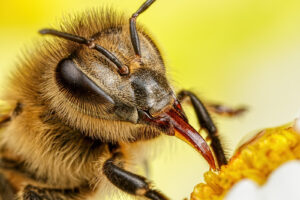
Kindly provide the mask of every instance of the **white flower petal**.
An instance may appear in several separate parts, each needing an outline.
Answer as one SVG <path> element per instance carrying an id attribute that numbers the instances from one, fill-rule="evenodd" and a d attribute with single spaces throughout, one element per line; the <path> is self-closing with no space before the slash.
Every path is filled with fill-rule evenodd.
<path id="1" fill-rule="evenodd" d="M 274 172 L 273 172 L 269 178 L 267 183 L 264 185 L 263 190 L 264 199 L 273 200 L 281 200 L 285 199 L 294 200 L 300 200 L 300 162 L 298 161 L 293 161 L 285 164 L 280 167 Z"/>
<path id="2" fill-rule="evenodd" d="M 243 180 L 242 180 L 235 185 L 233 187 L 229 192 L 226 197 L 225 200 L 242 200 L 240 199 L 247 200 L 257 200 L 258 198 L 258 196 L 257 191 L 259 190 L 259 186 L 251 180 L 245 179 Z"/>
<path id="3" fill-rule="evenodd" d="M 250 180 L 245 179 L 237 183 L 228 193 L 225 198 L 225 200 L 242 200 L 240 199 L 247 200 L 282 200 L 286 199 L 291 200 L 300 200 L 300 161 L 292 161 L 284 164 L 271 174 L 267 182 L 264 186 L 260 187 Z"/>

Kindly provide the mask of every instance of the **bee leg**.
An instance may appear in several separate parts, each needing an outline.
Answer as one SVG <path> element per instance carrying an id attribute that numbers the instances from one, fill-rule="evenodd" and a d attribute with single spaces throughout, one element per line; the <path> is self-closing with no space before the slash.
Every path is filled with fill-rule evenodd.
<path id="1" fill-rule="evenodd" d="M 177 94 L 179 101 L 181 101 L 188 97 L 190 98 L 192 105 L 196 113 L 198 119 L 199 125 L 200 123 L 201 128 L 205 129 L 209 136 L 211 140 L 211 146 L 213 150 L 215 153 L 217 160 L 219 166 L 227 164 L 227 160 L 222 145 L 218 136 L 218 132 L 216 127 L 207 110 L 204 105 L 196 95 L 189 91 L 184 90 L 180 92 Z"/>
<path id="2" fill-rule="evenodd" d="M 207 105 L 207 109 L 212 112 L 214 112 L 214 113 L 222 116 L 233 117 L 238 116 L 244 113 L 248 109 L 245 107 L 240 107 L 235 109 L 230 107 L 225 106 L 220 104 L 208 103 Z"/>
<path id="3" fill-rule="evenodd" d="M 143 177 L 127 171 L 123 168 L 122 163 L 117 161 L 123 155 L 119 152 L 115 152 L 112 157 L 106 161 L 105 162 L 103 166 L 103 172 L 110 182 L 118 188 L 127 193 L 138 196 L 143 196 L 149 199 L 154 200 L 168 200 L 168 198 L 164 195 L 158 191 L 156 190 L 151 189 L 151 186 L 149 182 Z"/>
<path id="4" fill-rule="evenodd" d="M 19 199 L 17 200 L 83 200 L 87 197 L 83 197 L 79 190 L 80 189 L 56 189 L 44 188 L 36 186 L 30 185 L 24 186 L 24 190 L 19 193 Z"/>

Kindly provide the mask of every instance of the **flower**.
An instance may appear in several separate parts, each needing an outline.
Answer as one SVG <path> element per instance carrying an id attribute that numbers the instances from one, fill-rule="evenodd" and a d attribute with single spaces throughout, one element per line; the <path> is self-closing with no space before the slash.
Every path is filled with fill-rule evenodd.
<path id="1" fill-rule="evenodd" d="M 233 186 L 240 181 L 244 179 L 250 179 L 258 185 L 261 186 L 265 184 L 270 174 L 282 164 L 292 160 L 298 160 L 300 157 L 300 135 L 294 125 L 300 124 L 298 119 L 293 125 L 292 123 L 279 127 L 266 129 L 260 132 L 249 141 L 242 145 L 234 154 L 234 155 L 226 166 L 222 166 L 219 172 L 208 171 L 204 175 L 205 183 L 198 184 L 191 195 L 191 200 L 218 200 L 223 199 Z"/>

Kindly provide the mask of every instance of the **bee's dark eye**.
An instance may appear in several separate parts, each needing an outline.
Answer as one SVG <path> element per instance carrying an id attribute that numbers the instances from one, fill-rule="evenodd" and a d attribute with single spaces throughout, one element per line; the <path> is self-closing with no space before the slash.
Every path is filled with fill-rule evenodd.
<path id="1" fill-rule="evenodd" d="M 79 69 L 74 62 L 70 59 L 63 59 L 58 65 L 56 71 L 56 78 L 58 82 L 62 87 L 66 89 L 74 96 L 80 99 L 82 99 L 89 102 L 104 103 L 110 103 L 114 104 L 114 100 L 106 93 L 94 82 L 80 70 Z"/>

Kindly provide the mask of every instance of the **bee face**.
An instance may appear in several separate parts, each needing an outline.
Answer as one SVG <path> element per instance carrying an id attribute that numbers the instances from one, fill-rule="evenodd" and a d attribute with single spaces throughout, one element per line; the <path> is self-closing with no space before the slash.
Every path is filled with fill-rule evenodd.
<path id="1" fill-rule="evenodd" d="M 215 168 L 213 156 L 208 145 L 195 129 L 189 124 L 180 104 L 166 78 L 165 67 L 160 52 L 149 36 L 145 33 L 143 29 L 136 25 L 136 17 L 155 1 L 149 0 L 127 22 L 123 16 L 108 14 L 92 13 L 77 20 L 77 24 L 64 27 L 62 32 L 51 29 L 43 29 L 39 33 L 56 36 L 65 40 L 57 40 L 54 47 L 48 47 L 46 54 L 39 56 L 39 60 L 35 60 L 39 67 L 36 76 L 44 75 L 36 81 L 36 85 L 26 86 L 26 88 L 40 86 L 37 96 L 46 108 L 42 108 L 52 114 L 54 119 L 59 119 L 63 126 L 67 126 L 87 136 L 98 139 L 104 142 L 132 142 L 154 138 L 162 134 L 176 136 L 185 141 L 201 153 L 211 166 Z M 30 75 L 26 80 L 36 78 Z M 95 21 L 95 16 L 99 20 Z"/>
<path id="2" fill-rule="evenodd" d="M 42 124 L 55 130 L 59 127 L 66 128 L 89 138 L 99 140 L 104 143 L 126 143 L 154 138 L 164 134 L 178 137 L 188 143 L 203 155 L 212 168 L 216 167 L 213 156 L 209 146 L 201 136 L 189 123 L 182 109 L 178 99 L 167 81 L 164 62 L 158 49 L 152 40 L 140 26 L 136 24 L 136 17 L 154 2 L 154 0 L 148 0 L 141 7 L 130 19 L 128 24 L 128 18 L 110 11 L 96 10 L 75 17 L 70 24 L 61 24 L 62 31 L 51 29 L 42 29 L 40 34 L 56 36 L 54 40 L 46 40 L 38 46 L 38 54 L 34 54 L 30 57 L 30 61 L 25 60 L 21 63 L 22 67 L 12 79 L 11 94 L 7 99 L 20 102 L 25 110 L 35 110 L 35 115 Z M 203 113 L 202 104 L 199 110 Z"/>
<path id="3" fill-rule="evenodd" d="M 68 56 L 60 60 L 54 68 L 51 80 L 55 82 L 52 84 L 52 89 L 44 94 L 49 101 L 51 107 L 58 116 L 70 126 L 81 129 L 96 137 L 111 134 L 105 134 L 105 128 L 102 128 L 101 133 L 96 127 L 104 126 L 102 123 L 117 123 L 116 129 L 122 129 L 123 126 L 130 127 L 131 131 L 127 131 L 125 138 L 132 138 L 141 127 L 146 127 L 149 129 L 155 129 L 155 127 L 148 127 L 147 123 L 140 119 L 139 111 L 145 111 L 153 115 L 170 106 L 174 103 L 175 96 L 166 78 L 165 67 L 162 59 L 157 47 L 143 32 L 139 32 L 143 57 L 136 56 L 131 43 L 128 28 L 120 27 L 120 28 L 96 34 L 92 39 L 94 43 L 100 45 L 109 51 L 119 59 L 122 64 L 128 67 L 129 71 L 128 75 L 120 75 L 114 63 L 100 53 L 85 46 L 79 46 Z M 84 126 L 79 122 L 87 118 L 91 126 Z M 74 120 L 74 116 L 80 116 L 79 120 Z M 115 131 L 111 127 L 109 132 Z M 159 132 L 153 130 L 149 132 Z M 141 126 L 133 126 L 137 124 Z"/>

